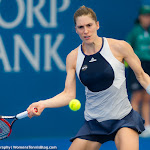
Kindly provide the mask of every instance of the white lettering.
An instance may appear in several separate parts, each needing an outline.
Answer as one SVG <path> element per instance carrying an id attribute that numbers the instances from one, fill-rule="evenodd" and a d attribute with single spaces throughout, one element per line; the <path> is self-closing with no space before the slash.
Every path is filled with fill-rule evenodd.
<path id="1" fill-rule="evenodd" d="M 64 35 L 63 34 L 59 34 L 56 39 L 56 41 L 52 47 L 51 41 L 51 37 L 52 39 L 51 35 L 46 35 L 44 36 L 45 42 L 45 57 L 44 70 L 46 71 L 50 71 L 52 69 L 51 62 L 52 57 L 53 59 L 57 65 L 60 70 L 65 71 L 65 65 L 57 53 L 57 50 L 59 46 L 64 38 Z"/>
<path id="2" fill-rule="evenodd" d="M 58 7 L 58 12 L 62 12 L 66 10 L 69 6 L 70 4 L 70 0 L 63 0 L 63 4 L 59 9 Z"/>
<path id="3" fill-rule="evenodd" d="M 42 27 L 47 28 L 56 28 L 58 26 L 57 19 L 57 14 L 58 12 L 62 12 L 66 10 L 69 6 L 70 4 L 70 0 L 63 0 L 62 6 L 59 8 L 57 8 L 57 0 L 49 0 L 49 12 L 47 13 L 49 16 L 49 21 L 47 21 L 43 14 L 42 10 L 44 10 L 44 6 L 46 6 L 48 2 L 48 0 L 39 0 L 38 4 L 35 7 L 34 4 L 34 0 L 27 0 L 26 7 L 26 27 L 29 28 L 33 28 L 34 26 L 34 15 L 39 22 Z M 18 15 L 17 13 L 16 19 L 11 22 L 6 22 L 4 18 L 3 19 L 1 13 L 0 15 L 0 26 L 4 28 L 11 29 L 9 28 L 14 28 L 19 25 L 22 21 L 25 15 L 25 4 L 23 0 L 16 0 L 16 1 L 18 8 Z M 1 4 L 1 0 L 0 2 Z"/>
<path id="4" fill-rule="evenodd" d="M 41 36 L 39 34 L 35 34 L 33 37 L 33 42 L 30 42 L 33 43 L 35 43 L 29 47 L 21 35 L 17 34 L 13 36 L 14 42 L 14 46 L 12 45 L 11 47 L 14 51 L 14 63 L 12 64 L 13 68 L 11 68 L 7 54 L 7 51 L 4 44 L 1 35 L 0 38 L 0 60 L 2 60 L 2 63 L 4 67 L 4 71 L 7 72 L 12 72 L 12 71 L 16 72 L 20 72 L 22 67 L 24 66 L 20 66 L 26 63 L 23 61 L 21 61 L 22 56 L 26 58 L 26 59 L 34 70 L 38 72 L 40 71 L 40 67 L 42 67 L 40 63 L 41 61 L 42 60 L 44 61 L 43 67 L 44 71 L 51 71 L 52 69 L 52 61 L 54 61 L 59 70 L 64 71 L 65 71 L 65 65 L 61 57 L 58 53 L 58 51 L 59 47 L 64 39 L 64 34 L 58 34 L 56 37 L 56 39 L 52 45 L 52 36 L 53 35 L 49 34 L 44 35 L 44 41 L 41 40 Z M 44 56 L 44 59 L 42 59 L 41 60 L 41 56 Z M 39 49 L 44 49 L 43 51 L 39 51 L 41 50 Z M 41 52 L 44 54 L 42 55 L 40 55 Z M 44 44 L 39 44 L 42 42 Z M 43 47 L 40 46 L 43 45 Z M 12 59 L 13 59 L 13 58 L 9 58 Z"/>
<path id="5" fill-rule="evenodd" d="M 1 36 L 0 37 L 0 59 L 2 60 L 4 67 L 5 72 L 10 72 L 12 70 L 10 64 L 9 65 L 9 60 L 8 60 L 5 48 L 3 44 L 3 42 Z"/>
<path id="6" fill-rule="evenodd" d="M 39 71 L 40 70 L 39 67 L 40 69 L 39 61 L 40 63 L 39 57 L 40 59 L 39 55 L 40 49 L 40 35 L 36 34 L 34 37 L 34 53 L 36 54 L 32 55 L 32 54 L 27 46 L 20 35 L 15 35 L 14 38 L 15 43 L 14 44 L 15 57 L 14 60 L 15 60 L 14 65 L 14 70 L 15 72 L 19 72 L 20 70 L 20 52 L 21 50 L 30 63 L 35 70 L 35 71 Z"/>
<path id="7" fill-rule="evenodd" d="M 33 0 L 28 0 L 27 3 L 27 9 L 28 7 L 27 12 L 27 26 L 28 28 L 32 28 L 34 26 L 33 21 L 33 15 L 35 15 L 38 20 L 43 27 L 48 27 L 48 23 L 45 19 L 41 12 L 41 10 L 45 4 L 45 0 L 39 0 L 39 2 L 37 6 L 33 7 Z"/>
<path id="8" fill-rule="evenodd" d="M 57 16 L 56 13 L 57 15 L 56 9 L 57 11 L 56 7 L 57 9 L 56 5 L 57 6 L 56 0 L 51 0 L 50 3 L 50 15 L 51 13 L 50 17 L 51 23 L 50 22 L 49 27 L 57 27 Z"/>
<path id="9" fill-rule="evenodd" d="M 24 16 L 25 10 L 25 6 L 23 1 L 21 0 L 16 0 L 18 7 L 18 15 L 15 20 L 11 22 L 6 22 L 2 17 L 0 13 L 0 26 L 4 28 L 11 29 L 9 28 L 13 28 L 19 25 L 22 20 Z"/>
<path id="10" fill-rule="evenodd" d="M 33 2 L 33 0 L 28 0 L 27 3 L 27 26 L 28 28 L 32 28 L 34 26 L 33 15 L 35 15 L 41 26 L 42 26 L 46 28 L 52 28 L 57 27 L 57 17 L 56 13 L 57 15 L 56 9 L 57 11 L 57 1 L 55 0 L 50 0 L 49 18 L 49 22 L 47 21 L 46 20 L 43 15 L 41 11 L 41 10 L 44 6 L 45 4 L 45 0 L 40 0 L 38 5 L 34 7 Z"/>

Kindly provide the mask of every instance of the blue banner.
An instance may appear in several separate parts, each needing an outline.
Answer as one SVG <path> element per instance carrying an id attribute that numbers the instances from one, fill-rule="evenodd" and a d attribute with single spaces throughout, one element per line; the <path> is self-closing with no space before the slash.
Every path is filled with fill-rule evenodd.
<path id="1" fill-rule="evenodd" d="M 125 39 L 127 34 L 131 29 L 138 14 L 138 10 L 141 3 L 137 0 L 132 1 L 128 0 L 124 1 L 116 0 L 115 1 L 109 0 L 101 1 L 103 0 L 0 0 L 0 84 L 0 114 L 5 115 L 14 115 L 25 110 L 33 102 L 50 98 L 63 91 L 65 83 L 66 71 L 65 69 L 66 65 L 66 57 L 68 53 L 79 45 L 81 41 L 75 31 L 73 19 L 73 14 L 80 6 L 84 5 L 93 9 L 96 13 L 100 24 L 100 28 L 98 32 L 99 36 L 103 36 L 120 39 Z M 81 100 L 82 106 L 78 112 L 72 112 L 67 106 L 62 108 L 50 109 L 45 109 L 40 117 L 31 119 L 31 120 L 27 118 L 23 120 L 17 121 L 13 128 L 12 134 L 10 138 L 31 137 L 47 137 L 70 136 L 74 136 L 84 121 L 83 116 L 85 99 L 84 88 L 77 79 L 77 99 Z"/>

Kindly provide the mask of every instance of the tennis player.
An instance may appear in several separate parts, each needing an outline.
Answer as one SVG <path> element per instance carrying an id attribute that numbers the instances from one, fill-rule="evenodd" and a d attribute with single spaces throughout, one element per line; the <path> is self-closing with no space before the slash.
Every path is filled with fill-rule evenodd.
<path id="1" fill-rule="evenodd" d="M 99 150 L 102 144 L 106 142 L 111 140 L 115 141 L 116 146 L 118 150 L 139 150 L 139 134 L 144 131 L 144 121 L 141 117 L 137 112 L 133 110 L 128 98 L 126 87 L 125 68 L 123 62 L 126 61 L 135 73 L 137 79 L 140 83 L 147 91 L 150 95 L 150 78 L 142 69 L 140 61 L 129 44 L 124 41 L 101 37 L 97 36 L 97 31 L 99 28 L 99 23 L 96 16 L 95 12 L 90 8 L 82 6 L 75 12 L 74 17 L 75 26 L 76 32 L 79 36 L 82 41 L 82 44 L 68 54 L 66 61 L 66 69 L 67 73 L 64 91 L 52 98 L 34 103 L 29 106 L 27 110 L 30 118 L 40 115 L 45 108 L 53 108 L 60 107 L 68 105 L 70 101 L 76 97 L 76 88 L 75 71 L 81 82 L 85 87 L 86 100 L 84 116 L 85 116 L 85 122 L 81 128 L 78 132 L 76 136 L 71 139 L 72 143 L 69 150 Z M 37 114 L 33 110 L 35 106 L 38 110 Z"/>

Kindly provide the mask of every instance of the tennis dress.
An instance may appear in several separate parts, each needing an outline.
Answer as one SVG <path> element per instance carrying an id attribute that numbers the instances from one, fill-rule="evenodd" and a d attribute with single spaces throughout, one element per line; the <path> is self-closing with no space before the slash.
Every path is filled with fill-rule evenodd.
<path id="1" fill-rule="evenodd" d="M 139 114 L 133 110 L 128 98 L 126 86 L 125 69 L 124 65 L 113 56 L 106 38 L 102 38 L 102 46 L 100 50 L 96 53 L 92 55 L 85 55 L 82 49 L 82 45 L 79 46 L 77 59 L 76 70 L 77 75 L 82 84 L 85 86 L 85 91 L 86 99 L 84 115 L 85 119 L 85 122 L 75 137 L 70 140 L 73 141 L 76 137 L 81 138 L 89 140 L 96 141 L 103 143 L 109 140 L 114 140 L 115 135 L 118 129 L 122 127 L 129 127 L 135 130 L 140 133 L 144 130 L 143 120 Z M 103 137 L 106 136 L 106 138 Z"/>

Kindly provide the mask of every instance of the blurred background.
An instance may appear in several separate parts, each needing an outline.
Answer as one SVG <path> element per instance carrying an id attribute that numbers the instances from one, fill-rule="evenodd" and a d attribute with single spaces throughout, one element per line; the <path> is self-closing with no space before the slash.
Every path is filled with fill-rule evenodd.
<path id="1" fill-rule="evenodd" d="M 150 4 L 150 0 L 79 0 L 0 0 L 0 114 L 5 115 L 14 115 L 25 110 L 33 102 L 50 98 L 61 92 L 64 88 L 66 74 L 65 67 L 67 54 L 81 43 L 81 41 L 75 31 L 73 19 L 74 12 L 82 5 L 92 8 L 96 13 L 100 24 L 100 28 L 97 35 L 116 39 L 125 40 L 127 35 L 131 30 L 138 15 L 138 10 L 142 4 Z M 35 145 L 56 145 L 59 150 L 65 150 L 70 146 L 69 138 L 75 135 L 81 126 L 84 120 L 83 117 L 85 98 L 84 92 L 84 88 L 77 79 L 77 97 L 75 97 L 81 101 L 82 106 L 80 110 L 76 112 L 71 111 L 68 106 L 62 108 L 50 109 L 45 109 L 41 116 L 33 119 L 26 118 L 15 123 L 12 134 L 7 140 L 0 141 L 0 145 Z M 140 139 L 141 142 L 149 143 L 150 139 Z M 143 146 L 147 144 L 141 144 L 141 149 L 148 150 L 148 147 Z M 110 142 L 112 150 L 114 145 Z"/>

